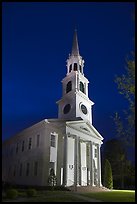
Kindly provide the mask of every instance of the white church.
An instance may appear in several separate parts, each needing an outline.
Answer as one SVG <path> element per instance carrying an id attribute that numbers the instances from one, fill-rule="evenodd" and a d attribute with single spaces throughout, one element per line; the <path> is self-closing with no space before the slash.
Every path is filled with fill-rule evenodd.
<path id="1" fill-rule="evenodd" d="M 2 181 L 15 184 L 22 185 L 48 186 L 48 180 L 50 169 L 54 169 L 55 174 L 57 178 L 57 186 L 88 186 L 86 185 L 94 186 L 102 186 L 101 179 L 101 157 L 100 150 L 103 138 L 92 124 L 92 106 L 95 104 L 88 98 L 88 80 L 84 75 L 84 61 L 80 55 L 79 51 L 77 35 L 77 31 L 75 29 L 73 41 L 72 51 L 67 60 L 67 73 L 65 77 L 62 81 L 63 94 L 61 99 L 57 101 L 58 107 L 58 119 L 45 119 L 29 127 L 7 140 L 3 142 L 2 157 Z"/>

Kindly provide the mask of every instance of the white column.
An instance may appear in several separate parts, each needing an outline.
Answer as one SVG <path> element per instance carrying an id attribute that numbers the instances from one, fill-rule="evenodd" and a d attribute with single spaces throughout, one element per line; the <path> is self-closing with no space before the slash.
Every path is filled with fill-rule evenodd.
<path id="1" fill-rule="evenodd" d="M 88 97 L 88 83 L 85 83 L 85 87 L 86 93 L 85 93 Z"/>
<path id="2" fill-rule="evenodd" d="M 79 91 L 80 90 L 79 83 L 79 75 L 77 75 L 77 90 Z"/>
<path id="3" fill-rule="evenodd" d="M 90 146 L 90 142 L 87 143 L 88 152 L 87 150 L 88 154 L 86 154 L 87 160 L 87 166 L 86 164 L 87 168 L 87 185 L 90 185 L 91 181 L 91 177 L 90 179 L 91 171 L 91 159 Z M 90 176 L 89 173 L 89 171 L 90 172 Z"/>
<path id="4" fill-rule="evenodd" d="M 75 136 L 75 149 L 74 162 L 74 184 L 75 188 L 77 186 L 78 177 L 77 173 L 78 169 L 78 138 L 79 137 Z M 75 189 L 75 190 L 76 190 L 77 189 Z"/>
<path id="5" fill-rule="evenodd" d="M 90 180 L 89 185 L 92 185 L 92 181 L 91 183 L 92 179 L 92 163 L 91 158 L 92 160 L 91 151 L 91 140 L 89 143 L 89 159 L 88 163 L 89 161 L 89 166 L 90 176 Z"/>
<path id="6" fill-rule="evenodd" d="M 101 179 L 101 161 L 100 148 L 101 145 L 99 143 L 97 146 L 97 155 L 98 153 L 97 157 L 98 163 L 97 161 L 98 165 L 98 185 L 101 186 L 102 186 Z"/>
<path id="7" fill-rule="evenodd" d="M 81 185 L 81 150 L 80 141 L 80 137 L 78 137 L 78 149 L 77 153 L 78 157 L 78 184 Z"/>
<path id="8" fill-rule="evenodd" d="M 72 71 L 74 71 L 74 63 L 72 63 Z"/>
<path id="9" fill-rule="evenodd" d="M 93 149 L 93 143 L 91 140 L 90 145 L 90 162 L 91 160 L 90 167 L 90 185 L 93 186 L 94 186 L 94 170 L 93 157 L 93 152 L 94 154 Z"/>
<path id="10" fill-rule="evenodd" d="M 68 166 L 67 161 L 68 147 L 68 135 L 65 135 L 64 138 L 64 158 L 63 165 L 64 163 L 63 176 L 63 185 L 66 186 L 67 184 L 67 170 Z"/>

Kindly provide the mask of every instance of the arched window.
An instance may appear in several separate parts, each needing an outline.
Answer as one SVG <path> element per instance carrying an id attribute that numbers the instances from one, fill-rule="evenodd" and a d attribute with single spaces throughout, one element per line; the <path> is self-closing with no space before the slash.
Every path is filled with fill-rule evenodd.
<path id="1" fill-rule="evenodd" d="M 72 82 L 70 80 L 67 84 L 66 89 L 66 93 L 70 92 L 72 89 Z"/>
<path id="2" fill-rule="evenodd" d="M 77 63 L 74 63 L 74 71 L 77 71 Z"/>
<path id="3" fill-rule="evenodd" d="M 84 94 L 85 93 L 84 89 L 84 85 L 81 81 L 80 83 L 80 92 L 81 90 Z"/>
<path id="4" fill-rule="evenodd" d="M 69 72 L 73 71 L 72 70 L 72 63 L 69 67 Z"/>

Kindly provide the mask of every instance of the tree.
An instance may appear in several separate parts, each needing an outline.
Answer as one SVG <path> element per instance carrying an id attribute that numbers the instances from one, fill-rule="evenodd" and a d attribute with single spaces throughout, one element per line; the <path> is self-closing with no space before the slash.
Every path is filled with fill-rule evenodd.
<path id="1" fill-rule="evenodd" d="M 113 187 L 116 189 L 122 188 L 121 189 L 134 187 L 134 167 L 132 163 L 127 158 L 127 153 L 124 145 L 122 141 L 115 138 L 105 142 L 103 150 L 103 155 L 102 153 L 103 159 L 103 167 L 106 159 L 111 163 L 112 172 L 113 176 Z M 103 171 L 102 173 L 102 177 L 104 175 Z M 104 168 L 103 169 L 104 171 Z"/>
<path id="2" fill-rule="evenodd" d="M 112 189 L 113 187 L 113 182 L 112 171 L 110 162 L 106 159 L 105 161 L 104 174 L 104 186 L 107 188 Z"/>
<path id="3" fill-rule="evenodd" d="M 135 68 L 134 53 L 133 55 L 133 59 L 129 60 L 126 60 L 126 73 L 121 76 L 120 77 L 116 76 L 115 81 L 117 83 L 119 92 L 121 94 L 125 97 L 128 102 L 128 109 L 126 110 L 124 110 L 125 120 L 123 121 L 122 122 L 121 118 L 117 112 L 115 114 L 114 119 L 115 127 L 116 125 L 117 136 L 123 140 L 126 145 L 134 147 L 135 143 Z"/>
<path id="4" fill-rule="evenodd" d="M 54 169 L 53 170 L 51 167 L 50 172 L 48 179 L 48 183 L 50 187 L 51 185 L 53 187 L 57 185 L 57 179 L 55 173 L 54 174 Z"/>

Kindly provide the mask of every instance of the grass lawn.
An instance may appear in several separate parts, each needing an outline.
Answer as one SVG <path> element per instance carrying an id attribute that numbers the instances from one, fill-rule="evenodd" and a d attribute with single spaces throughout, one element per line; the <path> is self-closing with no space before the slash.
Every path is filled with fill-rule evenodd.
<path id="1" fill-rule="evenodd" d="M 3 202 L 84 202 L 86 201 L 82 199 L 77 197 L 74 193 L 66 191 L 38 191 L 36 196 L 32 197 L 27 197 L 25 192 L 21 191 L 23 192 L 19 192 L 19 196 L 15 199 L 14 200 L 10 199 L 12 200 L 6 199 L 8 198 L 3 199 Z"/>
<path id="2" fill-rule="evenodd" d="M 54 197 L 55 196 L 51 197 L 44 196 L 40 197 L 40 196 L 35 198 L 29 199 L 25 202 L 85 202 L 85 201 L 75 197 L 67 195 L 68 196 L 62 196 L 56 197 L 58 196 Z"/>
<path id="3" fill-rule="evenodd" d="M 135 191 L 123 190 L 114 190 L 110 191 L 98 192 L 79 193 L 75 193 L 67 191 L 38 191 L 36 196 L 28 198 L 25 192 L 26 191 L 19 191 L 19 195 L 15 200 L 3 199 L 3 203 L 4 201 L 9 202 L 85 202 L 85 201 L 82 197 L 91 198 L 99 200 L 106 202 L 135 202 Z M 77 195 L 81 195 L 81 198 L 80 196 Z"/>
<path id="4" fill-rule="evenodd" d="M 133 190 L 111 190 L 113 191 L 98 192 L 86 193 L 82 193 L 82 195 L 90 197 L 90 198 L 94 198 L 100 200 L 108 202 L 135 202 L 135 191 Z"/>
<path id="5" fill-rule="evenodd" d="M 33 198 L 34 197 L 27 199 L 26 203 L 27 202 L 83 202 L 81 201 L 85 202 L 84 201 L 72 195 L 72 193 L 68 192 L 60 191 L 56 191 L 50 192 L 52 191 L 46 191 L 48 192 L 41 193 L 37 195 L 37 196 Z"/>

